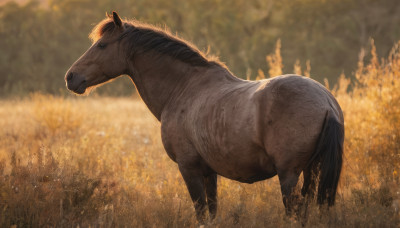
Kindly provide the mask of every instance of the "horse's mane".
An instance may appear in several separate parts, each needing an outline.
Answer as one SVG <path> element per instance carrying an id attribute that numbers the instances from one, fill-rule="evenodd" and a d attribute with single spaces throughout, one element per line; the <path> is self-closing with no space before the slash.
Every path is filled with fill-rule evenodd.
<path id="1" fill-rule="evenodd" d="M 167 29 L 163 29 L 136 21 L 125 21 L 124 19 L 123 24 L 125 30 L 120 37 L 120 39 L 127 39 L 129 47 L 130 55 L 134 56 L 135 53 L 140 52 L 154 51 L 158 53 L 162 53 L 189 64 L 196 66 L 206 66 L 219 65 L 225 67 L 222 63 L 220 63 L 216 57 L 212 56 L 208 57 L 194 46 L 190 43 L 178 37 L 171 34 Z M 108 18 L 100 22 L 92 31 L 89 36 L 94 43 L 104 35 L 112 33 L 119 28 L 114 23 L 112 19 Z"/>

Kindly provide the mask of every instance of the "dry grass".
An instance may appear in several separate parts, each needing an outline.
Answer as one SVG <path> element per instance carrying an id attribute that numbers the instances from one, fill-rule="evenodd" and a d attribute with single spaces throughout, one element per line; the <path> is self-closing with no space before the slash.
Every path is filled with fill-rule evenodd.
<path id="1" fill-rule="evenodd" d="M 196 227 L 194 212 L 188 193 L 175 163 L 170 160 L 164 151 L 160 139 L 159 124 L 141 101 L 135 98 L 111 98 L 93 97 L 63 98 L 36 94 L 27 99 L 0 101 L 0 227 L 84 226 L 112 227 L 116 226 L 139 227 Z M 371 62 L 365 66 L 360 63 L 357 73 L 357 82 L 352 85 L 352 92 L 347 91 L 350 81 L 343 76 L 337 88 L 333 89 L 345 113 L 346 127 L 345 152 L 345 164 L 336 205 L 328 211 L 312 206 L 307 225 L 311 227 L 398 227 L 400 223 L 399 215 L 400 107 L 400 61 L 398 46 L 386 61 L 378 61 L 373 49 Z M 300 227 L 299 222 L 285 216 L 278 179 L 273 179 L 249 185 L 220 178 L 218 192 L 220 201 L 217 219 L 207 227 Z M 295 71 L 301 71 L 297 65 Z"/>

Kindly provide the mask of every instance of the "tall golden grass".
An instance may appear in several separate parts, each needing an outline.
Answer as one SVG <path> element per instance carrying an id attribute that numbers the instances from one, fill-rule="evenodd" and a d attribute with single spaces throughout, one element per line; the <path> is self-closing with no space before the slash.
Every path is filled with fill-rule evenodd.
<path id="1" fill-rule="evenodd" d="M 138 98 L 71 97 L 65 98 L 39 94 L 34 94 L 30 98 L 0 101 L 0 227 L 85 226 L 109 227 L 119 226 L 134 227 L 193 227 L 197 226 L 191 200 L 175 163 L 167 157 L 160 140 L 160 125 Z M 307 226 L 318 227 L 398 227 L 400 223 L 399 205 L 400 195 L 399 175 L 400 149 L 400 42 L 386 59 L 379 60 L 372 42 L 371 58 L 366 65 L 361 54 L 354 82 L 341 75 L 338 85 L 332 89 L 344 111 L 346 132 L 344 169 L 335 206 L 328 211 L 311 205 Z M 219 211 L 216 220 L 206 226 L 213 227 L 300 227 L 301 223 L 285 216 L 278 179 L 274 178 L 250 185 L 219 178 Z M 277 51 L 266 59 L 272 68 L 269 74 L 273 76 L 282 71 L 282 59 Z M 299 62 L 294 68 L 296 73 L 302 72 Z M 310 70 L 309 63 L 304 74 L 309 75 Z M 265 77 L 263 72 L 259 71 L 259 78 Z"/>

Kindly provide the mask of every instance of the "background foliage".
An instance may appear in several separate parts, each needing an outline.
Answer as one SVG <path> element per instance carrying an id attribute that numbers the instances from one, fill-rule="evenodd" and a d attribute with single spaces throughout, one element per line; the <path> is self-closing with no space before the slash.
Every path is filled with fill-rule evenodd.
<path id="1" fill-rule="evenodd" d="M 160 138 L 160 125 L 139 99 L 126 98 L 58 96 L 66 92 L 63 76 L 67 69 L 90 45 L 87 35 L 95 24 L 104 17 L 104 11 L 117 10 L 123 17 L 134 18 L 162 26 L 167 25 L 175 32 L 204 49 L 220 56 L 235 74 L 244 78 L 259 79 L 293 72 L 322 81 L 326 76 L 325 85 L 338 84 L 330 88 L 344 111 L 346 130 L 344 148 L 345 159 L 336 204 L 330 211 L 321 210 L 314 204 L 310 206 L 307 227 L 400 227 L 400 52 L 399 33 L 400 3 L 396 0 L 280 0 L 236 0 L 232 1 L 212 0 L 185 1 L 145 0 L 50 0 L 19 5 L 12 1 L 0 6 L 0 113 L 0 227 L 85 226 L 114 227 L 124 226 L 145 227 L 197 227 L 191 200 L 175 163 L 170 160 L 164 150 Z M 219 216 L 209 227 L 303 227 L 297 220 L 285 216 L 278 177 L 250 185 L 219 178 Z M 123 79 L 102 87 L 100 92 L 110 95 L 125 95 L 134 92 L 130 83 Z M 24 95 L 38 90 L 47 94 Z"/>
<path id="2" fill-rule="evenodd" d="M 281 54 L 285 62 L 282 73 L 293 73 L 293 66 L 296 62 L 305 69 L 307 59 L 312 67 L 311 74 L 315 79 L 321 81 L 325 78 L 335 82 L 338 75 L 342 72 L 354 78 L 353 70 L 358 60 L 357 55 L 361 48 L 366 46 L 370 37 L 374 38 L 380 55 L 387 55 L 391 47 L 400 37 L 400 3 L 396 0 L 335 0 L 331 1 L 321 0 L 235 0 L 231 1 L 213 0 L 186 1 L 180 0 L 154 0 L 150 1 L 136 0 L 50 0 L 46 1 L 30 1 L 20 5 L 12 1 L 0 6 L 0 96 L 22 95 L 35 91 L 41 91 L 56 94 L 65 92 L 63 77 L 69 66 L 91 45 L 87 36 L 93 26 L 103 18 L 106 11 L 117 10 L 122 17 L 139 19 L 146 22 L 169 27 L 171 31 L 194 43 L 202 50 L 210 49 L 210 53 L 218 55 L 238 77 L 255 79 L 258 69 L 268 72 L 269 67 L 266 63 L 266 54 L 271 53 L 278 38 L 282 44 Z M 110 86 L 105 86 L 101 92 L 111 95 L 130 94 L 134 91 L 127 79 L 122 79 Z"/>

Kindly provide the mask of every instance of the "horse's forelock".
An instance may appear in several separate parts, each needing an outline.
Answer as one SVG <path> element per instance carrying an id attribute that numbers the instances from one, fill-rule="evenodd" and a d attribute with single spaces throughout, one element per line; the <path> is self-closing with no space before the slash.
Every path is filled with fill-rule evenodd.
<path id="1" fill-rule="evenodd" d="M 108 18 L 107 18 L 105 19 L 95 26 L 89 35 L 89 37 L 92 41 L 93 43 L 100 39 L 105 33 L 108 33 L 113 31 L 117 28 L 112 19 Z"/>

